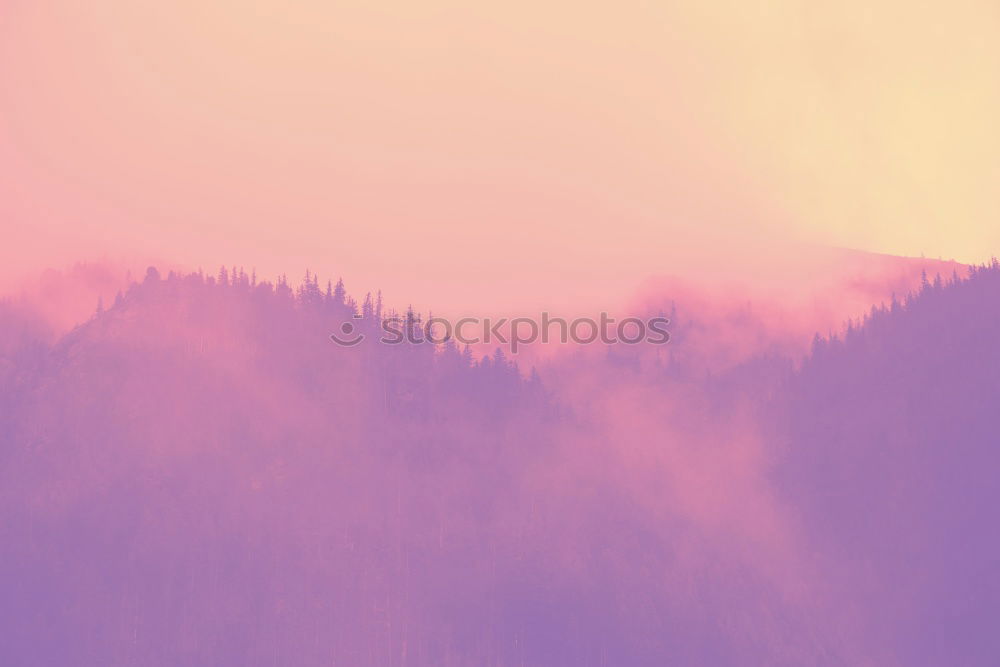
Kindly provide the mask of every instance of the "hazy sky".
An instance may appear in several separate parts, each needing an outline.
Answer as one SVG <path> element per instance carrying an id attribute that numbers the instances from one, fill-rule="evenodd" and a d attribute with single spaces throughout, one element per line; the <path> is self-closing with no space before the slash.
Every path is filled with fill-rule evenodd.
<path id="1" fill-rule="evenodd" d="M 91 2 L 5 0 L 0 6 L 0 255 L 6 273 L 104 256 L 215 269 L 220 263 L 256 266 L 263 274 L 310 269 L 344 276 L 356 290 L 379 286 L 401 299 L 428 294 L 451 303 L 471 303 L 488 291 L 556 298 L 570 286 L 612 293 L 650 273 L 686 270 L 747 255 L 781 256 L 790 240 L 979 262 L 998 250 L 1000 231 L 995 209 L 1000 187 L 1000 5 L 994 2 L 780 2 L 352 2 L 95 0 Z"/>

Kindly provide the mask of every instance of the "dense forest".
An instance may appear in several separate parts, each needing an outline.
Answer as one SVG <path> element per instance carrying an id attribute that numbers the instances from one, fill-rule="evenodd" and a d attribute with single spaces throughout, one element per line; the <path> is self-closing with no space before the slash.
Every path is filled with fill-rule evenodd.
<path id="1" fill-rule="evenodd" d="M 819 336 L 804 358 L 776 343 L 733 363 L 719 364 L 697 311 L 676 303 L 670 348 L 611 347 L 599 354 L 556 356 L 532 373 L 497 350 L 486 357 L 454 344 L 335 346 L 328 336 L 345 322 L 374 333 L 386 317 L 419 327 L 421 315 L 387 309 L 377 293 L 358 300 L 309 273 L 297 287 L 225 268 L 215 276 L 148 273 L 74 329 L 56 336 L 18 302 L 0 304 L 0 650 L 0 662 L 14 665 L 418 665 L 983 664 L 981 656 L 1000 654 L 988 619 L 1000 596 L 995 567 L 1000 550 L 989 512 L 1000 498 L 996 478 L 1000 385 L 1000 268 L 995 261 L 963 277 L 933 278 L 831 336 Z"/>
<path id="2" fill-rule="evenodd" d="M 996 530 L 995 509 L 1000 501 L 1000 271 L 995 259 L 989 266 L 973 267 L 969 278 L 924 278 L 919 291 L 875 308 L 860 322 L 849 323 L 840 336 L 817 340 L 801 371 L 789 379 L 770 421 L 786 431 L 775 478 L 786 500 L 794 505 L 802 530 L 823 554 L 824 572 L 835 595 L 849 595 L 857 629 L 869 641 L 883 641 L 899 664 L 990 664 L 1000 653 L 1000 639 L 989 627 L 992 610 L 1000 600 L 1000 538 Z"/>

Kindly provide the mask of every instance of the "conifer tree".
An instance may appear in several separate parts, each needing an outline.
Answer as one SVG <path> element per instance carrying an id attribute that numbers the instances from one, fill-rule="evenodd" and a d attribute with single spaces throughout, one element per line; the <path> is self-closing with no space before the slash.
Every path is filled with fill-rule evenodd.
<path id="1" fill-rule="evenodd" d="M 333 293 L 333 300 L 336 305 L 344 305 L 346 302 L 345 298 L 346 296 L 346 292 L 342 278 L 339 278 Z"/>

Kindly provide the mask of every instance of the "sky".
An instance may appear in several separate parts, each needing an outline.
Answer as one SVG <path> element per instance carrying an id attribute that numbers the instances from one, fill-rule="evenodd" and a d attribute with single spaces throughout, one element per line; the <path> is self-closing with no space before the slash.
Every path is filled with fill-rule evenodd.
<path id="1" fill-rule="evenodd" d="M 655 275 L 715 271 L 756 272 L 811 247 L 832 246 L 901 255 L 983 262 L 1000 246 L 995 206 L 1000 190 L 1000 39 L 1000 6 L 990 2 L 915 3 L 713 2 L 280 2 L 100 0 L 92 2 L 5 0 L 0 4 L 0 210 L 2 279 L 84 259 L 214 270 L 221 264 L 255 267 L 264 276 L 312 270 L 325 277 L 341 275 L 356 292 L 381 287 L 395 302 L 420 299 L 466 308 L 480 303 L 561 302 L 580 294 L 609 299 Z"/>

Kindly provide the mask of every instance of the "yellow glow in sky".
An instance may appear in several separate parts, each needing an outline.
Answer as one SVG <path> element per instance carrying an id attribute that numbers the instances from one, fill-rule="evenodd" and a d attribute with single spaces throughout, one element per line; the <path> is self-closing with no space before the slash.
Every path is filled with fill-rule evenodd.
<path id="1" fill-rule="evenodd" d="M 1000 233 L 995 209 L 1000 191 L 1000 6 L 993 2 L 630 2 L 223 2 L 114 0 L 33 2 L 14 0 L 0 8 L 0 221 L 6 239 L 0 258 L 9 272 L 99 256 L 146 257 L 188 266 L 253 265 L 264 274 L 305 269 L 344 275 L 359 289 L 379 286 L 403 299 L 419 293 L 462 304 L 492 293 L 541 293 L 556 298 L 569 286 L 615 291 L 657 272 L 739 261 L 746 254 L 781 256 L 790 242 L 820 243 L 899 254 L 981 261 L 997 251 Z"/>

